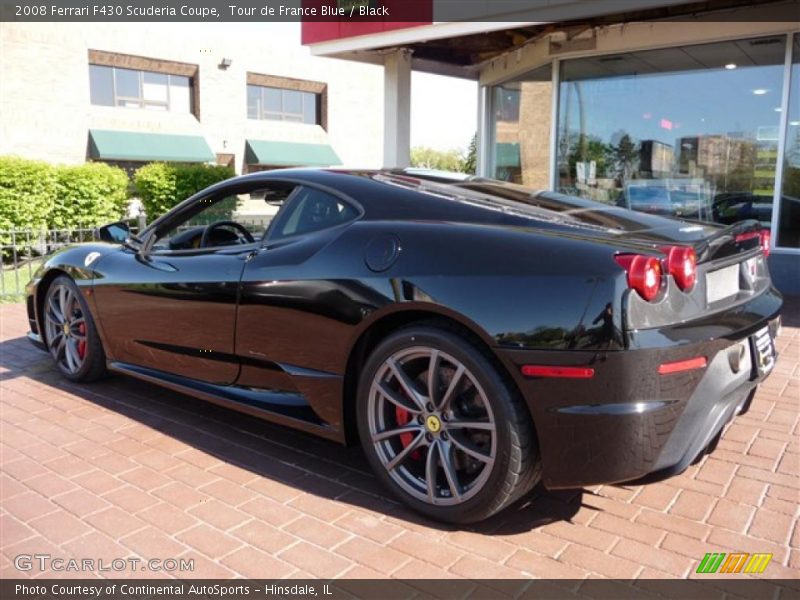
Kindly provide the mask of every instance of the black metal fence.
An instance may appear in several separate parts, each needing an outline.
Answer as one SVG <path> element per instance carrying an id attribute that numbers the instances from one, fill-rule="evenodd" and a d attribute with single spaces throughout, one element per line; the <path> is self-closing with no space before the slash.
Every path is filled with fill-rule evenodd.
<path id="1" fill-rule="evenodd" d="M 2 275 L 0 279 L 0 302 L 11 302 L 24 300 L 25 287 L 46 256 L 68 245 L 98 240 L 97 228 L 89 226 L 59 229 L 41 228 L 24 228 L 0 229 L 0 256 L 2 260 Z M 134 220 L 129 223 L 133 232 L 137 231 L 143 224 Z"/>
<path id="2" fill-rule="evenodd" d="M 66 246 L 78 243 L 95 241 L 99 240 L 96 228 L 87 226 L 67 229 L 30 228 L 0 229 L 0 256 L 2 260 L 2 270 L 0 280 L 0 302 L 17 302 L 23 300 L 26 286 L 46 256 Z M 236 215 L 236 221 L 245 226 L 256 237 L 261 236 L 268 226 L 272 215 Z M 132 233 L 136 233 L 144 228 L 146 224 L 143 217 L 127 221 Z M 189 223 L 176 228 L 178 232 L 193 227 L 197 227 L 199 223 Z"/>
<path id="3" fill-rule="evenodd" d="M 25 286 L 41 263 L 44 256 L 70 244 L 96 240 L 95 228 L 82 227 L 71 229 L 27 229 L 23 228 L 0 230 L 0 254 L 2 258 L 2 277 L 0 277 L 0 301 L 16 301 L 22 299 Z"/>

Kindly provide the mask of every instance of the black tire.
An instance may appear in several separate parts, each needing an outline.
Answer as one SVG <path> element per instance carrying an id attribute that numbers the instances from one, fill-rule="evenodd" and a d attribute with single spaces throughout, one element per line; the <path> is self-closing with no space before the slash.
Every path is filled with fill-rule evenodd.
<path id="1" fill-rule="evenodd" d="M 48 287 L 43 304 L 41 329 L 43 333 L 45 342 L 57 368 L 64 377 L 75 382 L 92 382 L 106 375 L 106 357 L 90 311 L 81 290 L 70 277 L 63 275 L 54 279 Z M 68 320 L 72 318 L 74 323 L 82 320 L 82 326 L 66 327 L 72 331 L 62 336 L 61 332 L 54 334 L 56 322 L 51 316 L 51 302 L 58 302 L 59 294 L 66 294 L 70 301 Z M 63 336 L 65 345 L 69 343 L 74 344 L 74 352 L 67 361 L 65 348 L 60 352 L 54 349 L 54 344 L 60 344 Z M 85 342 L 81 355 L 77 353 L 80 342 Z M 77 363 L 73 356 L 80 359 Z M 80 341 L 76 341 L 80 335 Z"/>
<path id="2" fill-rule="evenodd" d="M 437 520 L 461 524 L 481 521 L 497 513 L 532 489 L 540 477 L 540 463 L 537 443 L 530 416 L 516 388 L 495 364 L 494 358 L 459 331 L 450 329 L 446 323 L 427 322 L 402 329 L 384 339 L 370 354 L 360 374 L 357 399 L 357 419 L 361 443 L 370 464 L 379 479 L 403 502 L 416 511 Z M 397 411 L 397 389 L 390 405 L 385 403 L 391 399 L 382 392 L 394 377 L 398 385 L 401 378 L 389 364 L 398 365 L 395 357 L 418 356 L 417 361 L 425 361 L 420 348 L 429 348 L 445 366 L 449 359 L 463 366 L 469 379 L 460 392 L 442 394 L 458 404 L 467 395 L 480 398 L 480 404 L 488 403 L 487 418 L 495 423 L 494 430 L 483 435 L 495 437 L 493 462 L 482 467 L 489 470 L 488 474 L 480 473 L 483 483 L 467 494 L 464 479 L 468 477 L 470 456 L 461 456 L 453 438 L 467 434 L 468 430 L 448 427 L 463 427 L 458 421 L 469 417 L 451 414 L 449 423 L 445 412 L 435 413 L 442 418 L 434 434 L 427 423 L 430 413 L 423 409 L 414 419 L 390 423 L 392 410 Z M 373 435 L 383 439 L 384 433 L 392 432 L 403 423 L 419 427 L 428 441 L 426 446 L 415 446 L 410 458 L 398 459 L 416 441 L 408 442 L 408 433 L 405 441 L 373 441 Z M 442 441 L 435 454 L 433 471 L 425 470 L 421 481 L 414 482 L 412 470 L 421 471 L 419 465 L 404 466 L 411 460 L 419 460 L 422 453 L 427 457 L 436 438 L 443 436 L 446 441 L 450 432 L 450 442 Z M 418 373 L 414 381 L 417 389 L 431 390 L 432 383 L 424 384 L 428 374 Z M 436 375 L 437 389 L 453 385 L 454 375 L 442 384 L 442 375 Z M 427 499 L 420 499 L 421 491 L 414 486 L 429 486 Z M 444 496 L 438 496 L 437 485 L 443 478 L 446 485 L 442 485 Z M 445 455 L 451 469 L 444 468 Z M 413 373 L 412 357 L 407 364 Z M 437 396 L 437 392 L 429 392 L 428 397 Z M 396 433 L 387 439 L 397 440 Z M 403 461 L 393 467 L 395 459 Z M 450 505 L 437 505 L 444 500 Z M 486 392 L 481 397 L 478 388 Z M 471 460 L 476 465 L 481 465 L 480 461 Z M 429 367 L 427 373 L 437 371 Z M 431 478 L 434 491 L 431 496 Z M 452 484 L 454 472 L 456 484 Z"/>

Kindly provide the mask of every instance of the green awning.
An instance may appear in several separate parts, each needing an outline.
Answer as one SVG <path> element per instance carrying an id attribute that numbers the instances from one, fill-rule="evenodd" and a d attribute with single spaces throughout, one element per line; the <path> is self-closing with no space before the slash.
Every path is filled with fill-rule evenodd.
<path id="1" fill-rule="evenodd" d="M 496 155 L 495 166 L 500 168 L 519 167 L 521 166 L 520 157 L 520 148 L 518 143 L 496 143 Z"/>
<path id="2" fill-rule="evenodd" d="M 341 161 L 331 146 L 326 144 L 317 144 L 256 140 L 246 140 L 245 163 L 250 164 L 274 166 L 323 166 L 342 165 Z"/>
<path id="3" fill-rule="evenodd" d="M 91 129 L 89 133 L 89 154 L 91 158 L 102 160 L 141 161 L 147 162 L 156 161 L 189 162 L 215 162 L 215 156 L 205 139 L 201 136 L 146 133 Z"/>

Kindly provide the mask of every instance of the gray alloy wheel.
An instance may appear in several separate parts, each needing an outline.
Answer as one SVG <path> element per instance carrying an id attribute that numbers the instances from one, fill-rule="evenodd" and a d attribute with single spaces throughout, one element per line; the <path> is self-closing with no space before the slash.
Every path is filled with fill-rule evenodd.
<path id="1" fill-rule="evenodd" d="M 53 284 L 49 290 L 45 305 L 45 330 L 50 352 L 57 365 L 68 373 L 77 374 L 84 364 L 88 350 L 86 321 L 75 291 L 65 283 L 58 282 Z"/>
<path id="2" fill-rule="evenodd" d="M 381 364 L 373 378 L 368 397 L 368 420 L 370 437 L 376 453 L 389 477 L 405 492 L 418 500 L 434 506 L 453 506 L 466 502 L 480 492 L 489 480 L 497 450 L 496 422 L 490 403 L 484 390 L 473 373 L 455 357 L 439 349 L 422 346 L 412 346 L 395 352 Z"/>
<path id="3" fill-rule="evenodd" d="M 48 287 L 42 308 L 44 338 L 48 349 L 59 371 L 69 380 L 84 382 L 92 381 L 104 375 L 106 358 L 91 315 L 79 288 L 71 278 L 64 275 L 56 278 Z"/>
<path id="4" fill-rule="evenodd" d="M 392 332 L 371 348 L 360 371 L 355 407 L 359 438 L 366 457 L 376 476 L 398 499 L 414 510 L 433 519 L 462 524 L 473 523 L 490 517 L 526 494 L 539 481 L 541 466 L 537 441 L 528 409 L 517 388 L 488 348 L 475 335 L 447 321 L 432 319 L 407 325 Z"/>

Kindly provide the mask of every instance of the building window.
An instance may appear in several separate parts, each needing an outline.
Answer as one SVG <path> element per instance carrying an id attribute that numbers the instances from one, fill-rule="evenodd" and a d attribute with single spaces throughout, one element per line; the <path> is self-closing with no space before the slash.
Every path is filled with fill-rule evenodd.
<path id="1" fill-rule="evenodd" d="M 549 188 L 550 182 L 550 145 L 552 114 L 552 66 L 548 64 L 524 76 L 495 88 L 493 96 L 494 132 L 493 166 L 495 178 L 520 184 L 539 189 Z"/>
<path id="2" fill-rule="evenodd" d="M 556 153 L 557 187 L 559 191 L 650 213 L 714 221 L 726 224 L 753 218 L 770 227 L 775 186 L 786 44 L 785 35 L 568 60 L 561 62 Z"/>
<path id="3" fill-rule="evenodd" d="M 247 114 L 249 119 L 268 120 L 278 120 L 310 124 L 320 124 L 319 116 L 320 94 L 304 91 L 251 84 L 247 86 Z"/>
<path id="4" fill-rule="evenodd" d="M 190 113 L 192 109 L 192 79 L 186 76 L 109 66 L 90 64 L 90 97 L 93 105 L 155 110 L 183 113 Z"/>
<path id="5" fill-rule="evenodd" d="M 495 88 L 494 109 L 496 121 L 515 122 L 519 121 L 520 103 L 520 86 L 519 82 L 511 82 L 511 83 Z"/>
<path id="6" fill-rule="evenodd" d="M 791 68 L 791 80 L 784 159 L 782 192 L 780 196 L 780 211 L 778 221 L 776 247 L 800 248 L 800 34 L 794 34 L 793 39 L 793 58 Z"/>

